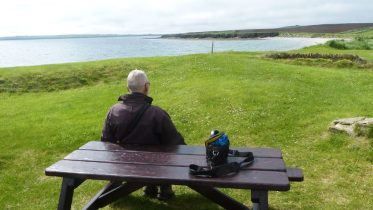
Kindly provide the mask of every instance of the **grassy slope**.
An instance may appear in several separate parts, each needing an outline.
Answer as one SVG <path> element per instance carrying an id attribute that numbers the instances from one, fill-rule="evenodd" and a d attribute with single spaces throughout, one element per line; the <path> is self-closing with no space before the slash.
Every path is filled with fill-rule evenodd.
<path id="1" fill-rule="evenodd" d="M 211 55 L 191 55 L 187 56 L 115 60 L 78 64 L 53 65 L 44 70 L 50 73 L 56 68 L 62 71 L 75 68 L 90 69 L 102 65 L 115 69 L 128 64 L 146 68 L 152 83 L 151 92 L 155 104 L 161 106 L 169 112 L 178 128 L 185 137 L 188 144 L 202 145 L 210 130 L 216 128 L 227 131 L 234 146 L 256 146 L 281 148 L 286 162 L 289 166 L 297 166 L 303 168 L 305 173 L 305 182 L 292 184 L 291 191 L 284 193 L 270 192 L 270 204 L 272 209 L 367 209 L 373 205 L 372 179 L 372 142 L 366 139 L 355 140 L 343 135 L 332 135 L 327 132 L 328 125 L 333 119 L 354 116 L 373 116 L 373 74 L 362 70 L 325 68 L 289 65 L 269 60 L 262 60 L 252 53 L 222 53 Z M 43 174 L 45 168 L 86 142 L 99 138 L 102 122 L 108 109 L 122 92 L 123 86 L 121 77 L 112 77 L 112 81 L 70 90 L 20 94 L 0 93 L 0 137 L 2 145 L 0 151 L 0 188 L 3 192 L 0 198 L 0 209 L 54 209 L 57 203 L 61 179 L 48 177 Z M 178 198 L 168 203 L 143 199 L 140 192 L 106 208 L 108 209 L 216 209 L 217 207 L 184 187 L 176 187 Z M 102 185 L 97 182 L 89 181 L 77 189 L 74 199 L 74 208 L 81 209 Z M 248 192 L 243 190 L 225 190 L 244 204 L 250 205 Z M 41 67 L 1 70 L 0 77 L 7 77 Z M 358 51 L 361 55 L 373 61 L 371 51 Z M 300 51 L 336 50 L 315 47 Z M 126 76 L 127 70 L 121 73 Z"/>
<path id="2" fill-rule="evenodd" d="M 373 28 L 365 28 L 358 30 L 354 30 L 340 33 L 338 34 L 343 34 L 347 36 L 354 37 L 358 36 L 359 37 L 363 37 L 367 38 L 368 37 L 373 38 Z"/>
<path id="3" fill-rule="evenodd" d="M 369 28 L 364 28 L 353 30 L 343 32 L 335 33 L 315 33 L 295 32 L 281 32 L 279 36 L 286 37 L 317 37 L 336 38 L 352 38 L 357 37 L 372 38 L 373 36 L 373 28 L 371 27 L 367 27 Z"/>

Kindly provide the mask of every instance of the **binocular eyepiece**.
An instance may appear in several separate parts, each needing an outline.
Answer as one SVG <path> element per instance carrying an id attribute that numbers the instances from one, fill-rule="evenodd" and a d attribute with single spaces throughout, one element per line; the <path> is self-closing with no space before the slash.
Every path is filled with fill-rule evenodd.
<path id="1" fill-rule="evenodd" d="M 210 137 L 214 136 L 220 133 L 220 131 L 218 130 L 212 130 L 210 134 Z"/>

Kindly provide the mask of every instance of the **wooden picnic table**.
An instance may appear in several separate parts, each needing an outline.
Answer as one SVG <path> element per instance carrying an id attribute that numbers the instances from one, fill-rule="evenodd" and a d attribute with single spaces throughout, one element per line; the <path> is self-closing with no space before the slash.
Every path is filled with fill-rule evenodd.
<path id="1" fill-rule="evenodd" d="M 249 208 L 234 199 L 224 194 L 216 188 L 227 188 L 250 189 L 254 209 L 268 209 L 268 191 L 288 191 L 290 187 L 290 181 L 303 181 L 303 172 L 299 169 L 286 167 L 280 149 L 266 148 L 233 148 L 243 152 L 252 151 L 255 158 L 253 164 L 232 176 L 213 178 L 201 178 L 189 174 L 189 165 L 194 164 L 206 167 L 205 147 L 184 145 L 170 146 L 122 146 L 107 142 L 91 141 L 71 153 L 45 170 L 46 176 L 58 176 L 63 178 L 59 200 L 58 209 L 70 209 L 71 207 L 74 189 L 87 179 L 109 181 L 108 185 L 103 188 L 83 209 L 97 209 L 103 207 L 124 196 L 130 194 L 148 184 L 162 184 L 185 185 L 226 209 L 239 210 Z M 237 161 L 240 157 L 229 157 L 228 161 Z"/>

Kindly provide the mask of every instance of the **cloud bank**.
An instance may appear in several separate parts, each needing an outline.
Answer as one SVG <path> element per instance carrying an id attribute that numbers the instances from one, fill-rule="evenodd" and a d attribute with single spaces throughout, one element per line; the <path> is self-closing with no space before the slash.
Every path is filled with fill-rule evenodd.
<path id="1" fill-rule="evenodd" d="M 156 33 L 175 33 L 195 31 L 264 28 L 279 27 L 293 25 L 307 25 L 329 23 L 342 23 L 373 22 L 373 2 L 369 0 L 328 0 L 284 0 L 280 1 L 272 0 L 206 0 L 202 1 L 192 0 L 139 0 L 135 1 L 123 0 L 37 0 L 30 1 L 17 0 L 2 0 L 0 10 L 0 36 L 29 35 L 74 34 L 133 34 Z"/>

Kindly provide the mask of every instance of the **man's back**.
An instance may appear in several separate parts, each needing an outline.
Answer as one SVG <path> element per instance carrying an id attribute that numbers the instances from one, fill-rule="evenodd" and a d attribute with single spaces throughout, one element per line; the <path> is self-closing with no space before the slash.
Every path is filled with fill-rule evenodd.
<path id="1" fill-rule="evenodd" d="M 110 110 L 107 116 L 104 126 L 101 139 L 103 141 L 107 141 L 115 143 L 126 144 L 153 145 L 161 144 L 164 145 L 168 145 L 185 144 L 182 136 L 178 132 L 172 122 L 169 115 L 165 111 L 160 108 L 155 106 L 150 106 L 145 111 L 131 132 L 128 134 L 128 127 L 133 122 L 140 111 L 146 104 L 151 105 L 152 98 L 140 93 L 132 93 L 122 96 L 117 100 L 122 101 L 114 105 Z"/>

